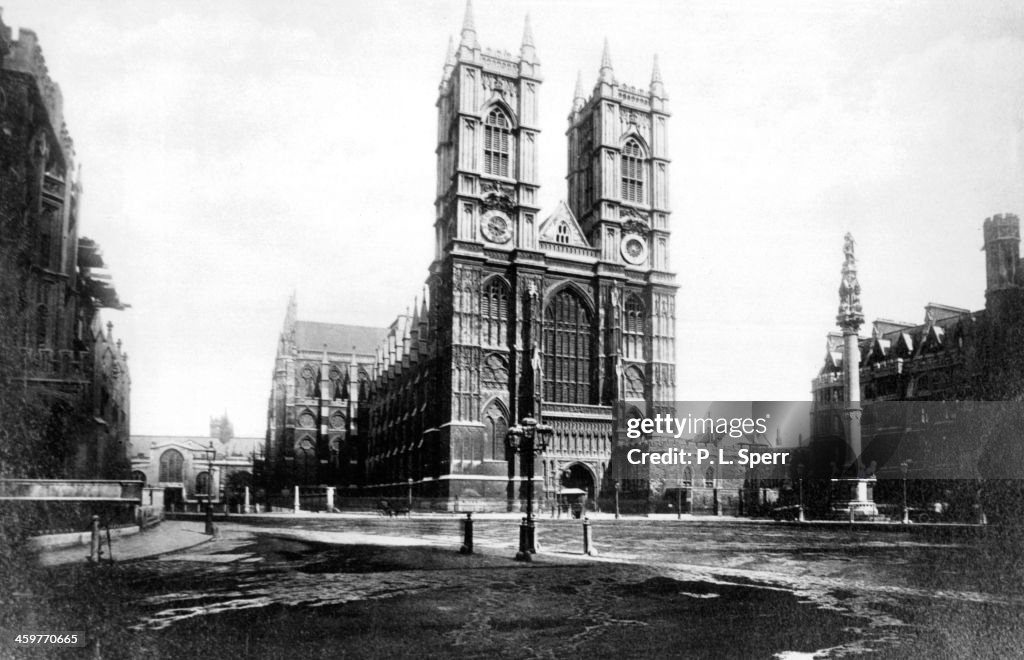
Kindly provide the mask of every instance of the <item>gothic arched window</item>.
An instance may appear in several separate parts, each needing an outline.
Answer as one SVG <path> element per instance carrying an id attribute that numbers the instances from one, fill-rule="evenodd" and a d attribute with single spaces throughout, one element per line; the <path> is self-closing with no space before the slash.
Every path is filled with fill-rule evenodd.
<path id="1" fill-rule="evenodd" d="M 483 416 L 483 420 L 485 427 L 485 458 L 499 460 L 505 458 L 504 447 L 508 426 L 507 418 L 495 400 L 488 406 Z"/>
<path id="2" fill-rule="evenodd" d="M 624 308 L 623 331 L 624 354 L 627 359 L 643 359 L 644 308 L 642 302 L 635 296 L 630 296 L 627 300 Z"/>
<path id="3" fill-rule="evenodd" d="M 683 477 L 683 487 L 692 487 L 693 481 L 692 467 L 688 466 L 684 468 Z"/>
<path id="4" fill-rule="evenodd" d="M 494 277 L 485 285 L 481 302 L 482 330 L 482 340 L 485 345 L 496 346 L 507 344 L 507 332 L 509 289 L 501 279 Z"/>
<path id="5" fill-rule="evenodd" d="M 158 481 L 162 482 L 181 483 L 183 480 L 183 466 L 184 460 L 181 453 L 173 449 L 169 449 L 160 456 Z"/>
<path id="6" fill-rule="evenodd" d="M 642 371 L 634 365 L 627 368 L 624 374 L 624 398 L 629 400 L 644 399 L 644 379 Z"/>
<path id="7" fill-rule="evenodd" d="M 544 397 L 547 401 L 591 404 L 590 364 L 591 354 L 591 338 L 590 315 L 580 298 L 571 290 L 561 290 L 546 307 L 543 334 L 544 361 L 543 365 Z"/>
<path id="8" fill-rule="evenodd" d="M 642 204 L 646 203 L 645 182 L 645 172 L 644 155 L 639 143 L 634 139 L 628 139 L 622 150 L 621 163 L 622 201 L 632 202 Z"/>
<path id="9" fill-rule="evenodd" d="M 511 124 L 506 115 L 499 108 L 495 108 L 489 113 L 484 126 L 484 173 L 506 177 L 510 176 L 511 136 Z"/>
<path id="10" fill-rule="evenodd" d="M 715 486 L 714 467 L 708 467 L 705 473 L 704 484 L 705 488 L 714 488 Z"/>

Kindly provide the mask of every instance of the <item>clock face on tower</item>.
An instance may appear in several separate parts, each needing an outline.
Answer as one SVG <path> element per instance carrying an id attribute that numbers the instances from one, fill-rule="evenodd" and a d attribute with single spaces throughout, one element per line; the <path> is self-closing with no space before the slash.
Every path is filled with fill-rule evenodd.
<path id="1" fill-rule="evenodd" d="M 490 241 L 496 243 L 507 243 L 512 237 L 512 232 L 511 221 L 502 213 L 495 211 L 490 211 L 482 216 L 481 221 L 481 230 L 485 238 Z"/>
<path id="2" fill-rule="evenodd" d="M 621 253 L 626 262 L 635 265 L 639 265 L 643 263 L 647 260 L 647 253 L 648 251 L 645 239 L 640 236 L 631 234 L 624 237 L 621 244 Z"/>

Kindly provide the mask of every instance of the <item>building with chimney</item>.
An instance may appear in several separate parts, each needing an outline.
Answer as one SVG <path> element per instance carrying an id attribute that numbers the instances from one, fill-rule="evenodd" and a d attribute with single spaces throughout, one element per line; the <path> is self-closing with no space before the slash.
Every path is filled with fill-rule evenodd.
<path id="1" fill-rule="evenodd" d="M 527 17 L 518 54 L 482 48 L 468 2 L 460 39 L 450 43 L 439 86 L 434 258 L 421 296 L 386 329 L 331 326 L 340 341 L 325 348 L 288 314 L 281 340 L 271 402 L 267 457 L 278 483 L 349 485 L 361 474 L 361 493 L 391 497 L 408 494 L 439 508 L 519 509 L 525 484 L 532 479 L 539 502 L 552 502 L 562 491 L 583 492 L 591 501 L 614 481 L 613 446 L 625 415 L 647 415 L 675 398 L 675 278 L 669 264 L 668 99 L 655 58 L 650 84 L 642 89 L 618 81 L 606 41 L 597 80 L 588 91 L 581 78 L 568 101 L 568 199 L 545 213 L 538 204 L 538 101 L 544 76 Z M 524 459 L 506 448 L 506 430 L 525 418 L 539 419 L 554 428 L 550 447 L 536 459 L 534 474 L 524 474 Z M 637 477 L 627 487 L 644 497 L 651 484 Z"/>
<path id="2" fill-rule="evenodd" d="M 0 413 L 7 436 L 2 464 L 5 476 L 56 479 L 127 478 L 130 470 L 127 454 L 130 419 L 130 379 L 126 353 L 114 336 L 111 322 L 102 323 L 101 309 L 125 309 L 110 281 L 98 244 L 82 235 L 80 209 L 83 187 L 72 140 L 63 119 L 63 100 L 59 86 L 50 77 L 35 33 L 23 28 L 17 36 L 0 19 L 0 172 L 0 345 Z"/>

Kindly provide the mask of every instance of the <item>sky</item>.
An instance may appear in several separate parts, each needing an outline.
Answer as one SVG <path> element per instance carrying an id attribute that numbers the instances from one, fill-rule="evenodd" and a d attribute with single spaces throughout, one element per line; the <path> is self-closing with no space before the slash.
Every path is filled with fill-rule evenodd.
<path id="1" fill-rule="evenodd" d="M 845 2 L 474 0 L 476 30 L 482 46 L 517 53 L 528 13 L 542 66 L 540 164 L 543 215 L 565 197 L 566 123 L 578 71 L 588 90 L 596 81 L 606 36 L 618 81 L 646 89 L 656 52 L 670 101 L 672 267 L 677 274 L 677 396 L 683 400 L 806 400 L 835 322 L 844 233 L 855 236 L 865 315 L 921 323 L 929 301 L 980 310 L 984 305 L 983 219 L 997 212 L 1024 212 L 1024 8 L 1006 0 Z M 131 357 L 133 434 L 204 434 L 210 417 L 227 411 L 238 435 L 263 436 L 276 346 L 289 295 L 296 290 L 300 319 L 384 327 L 420 293 L 433 252 L 437 89 L 449 35 L 459 39 L 464 0 L 358 2 L 329 0 L 2 0 L 6 24 L 36 31 L 50 72 L 64 93 L 65 117 L 83 173 L 82 234 L 99 241 L 128 311 L 105 313 Z"/>

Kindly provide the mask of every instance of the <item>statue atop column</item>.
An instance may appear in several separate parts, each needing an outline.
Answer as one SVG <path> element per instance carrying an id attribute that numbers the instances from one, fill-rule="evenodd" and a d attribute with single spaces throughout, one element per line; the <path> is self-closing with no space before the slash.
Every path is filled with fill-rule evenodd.
<path id="1" fill-rule="evenodd" d="M 850 330 L 856 332 L 864 321 L 864 317 L 860 300 L 860 287 L 857 277 L 857 269 L 855 253 L 855 242 L 851 234 L 847 233 L 844 238 L 844 261 L 842 269 L 842 280 L 839 289 L 839 296 L 840 300 L 837 317 L 837 323 L 841 329 Z"/>

